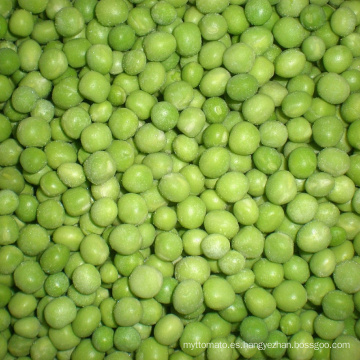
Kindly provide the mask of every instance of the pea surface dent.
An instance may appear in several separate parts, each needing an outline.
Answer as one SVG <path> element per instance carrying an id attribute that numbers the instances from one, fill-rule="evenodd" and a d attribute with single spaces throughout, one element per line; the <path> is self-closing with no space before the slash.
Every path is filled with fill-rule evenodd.
<path id="1" fill-rule="evenodd" d="M 78 360 L 89 359 L 123 360 L 248 359 L 360 359 L 360 1 L 354 0 L 97 0 L 1 0 L 0 5 L 0 359 Z"/>

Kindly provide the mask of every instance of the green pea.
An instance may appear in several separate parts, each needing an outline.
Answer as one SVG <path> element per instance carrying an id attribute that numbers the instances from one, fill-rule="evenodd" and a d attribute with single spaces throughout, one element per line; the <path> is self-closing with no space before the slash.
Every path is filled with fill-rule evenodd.
<path id="1" fill-rule="evenodd" d="M 266 1 L 253 0 L 247 3 L 246 2 L 245 11 L 245 15 L 248 21 L 253 25 L 262 25 L 266 23 L 269 19 L 271 15 L 272 11 L 271 7 L 270 2 Z"/>
<path id="2" fill-rule="evenodd" d="M 151 120 L 154 125 L 160 130 L 166 131 L 170 130 L 175 127 L 178 122 L 179 116 L 176 107 L 172 103 L 163 101 L 158 103 L 154 105 L 151 111 Z"/>
<path id="3" fill-rule="evenodd" d="M 243 340 L 249 343 L 256 342 L 260 342 L 264 341 L 268 336 L 268 332 L 266 324 L 264 320 L 258 317 L 252 316 L 248 316 L 241 322 L 240 327 L 240 335 Z"/>
<path id="4" fill-rule="evenodd" d="M 198 310 L 202 306 L 204 299 L 203 291 L 200 284 L 196 281 L 192 279 L 185 279 L 178 284 L 173 291 L 173 295 L 174 309 L 181 314 L 186 315 L 190 314 Z"/>
<path id="5" fill-rule="evenodd" d="M 176 10 L 172 4 L 167 2 L 163 2 L 157 3 L 151 8 L 151 16 L 156 23 L 160 25 L 168 25 L 172 24 L 175 20 L 177 16 L 177 14 Z"/>
<path id="6" fill-rule="evenodd" d="M 200 322 L 195 322 L 187 324 L 184 329 L 182 336 L 180 338 L 180 347 L 186 354 L 190 355 L 195 356 L 199 355 L 205 351 L 205 347 L 203 350 L 201 346 L 192 348 L 185 345 L 185 344 L 192 343 L 199 341 L 200 345 L 209 342 L 211 338 L 211 332 L 209 328 L 205 325 Z"/>
<path id="7" fill-rule="evenodd" d="M 321 6 L 317 4 L 311 4 L 302 9 L 302 10 L 300 14 L 300 20 L 302 24 L 306 29 L 311 31 L 314 30 L 318 29 L 320 27 L 324 24 L 326 20 L 326 16 L 325 12 Z"/>
<path id="8" fill-rule="evenodd" d="M 288 261 L 292 257 L 294 249 L 293 248 L 293 242 L 291 238 L 287 235 L 279 232 L 275 232 L 267 236 L 265 240 L 264 247 L 264 251 L 267 258 L 271 261 L 278 263 L 284 263 Z"/>
<path id="9" fill-rule="evenodd" d="M 3 115 L 1 115 L 0 118 L 0 126 L 2 131 L 1 132 L 1 136 L 0 138 L 2 142 L 10 137 L 12 131 L 12 127 L 10 122 L 8 118 L 7 118 Z"/>
<path id="10" fill-rule="evenodd" d="M 95 223 L 97 225 L 105 227 L 112 224 L 115 219 L 116 219 L 117 215 L 117 205 L 114 200 L 110 198 L 104 197 L 106 198 L 101 198 L 95 201 L 92 205 L 90 210 L 90 214 L 92 219 Z"/>
<path id="11" fill-rule="evenodd" d="M 265 146 L 273 147 L 275 148 L 283 146 L 287 142 L 288 132 L 284 124 L 277 121 L 270 121 L 266 122 L 260 126 L 260 133 L 261 143 Z"/>
<path id="12" fill-rule="evenodd" d="M 163 150 L 166 144 L 166 137 L 164 131 L 160 130 L 150 123 L 147 123 L 138 129 L 135 135 L 135 143 L 137 147 L 141 152 L 149 154 L 150 153 L 155 153 Z"/>
<path id="13" fill-rule="evenodd" d="M 85 151 L 92 153 L 98 151 L 107 149 L 110 145 L 112 141 L 112 136 L 111 132 L 107 126 L 101 123 L 95 123 L 88 126 L 82 131 L 80 139 L 83 147 Z"/>
<path id="14" fill-rule="evenodd" d="M 142 342 L 137 351 L 139 355 L 139 356 L 143 357 L 150 353 L 158 357 L 164 357 L 168 356 L 168 351 L 167 347 L 157 342 L 153 337 L 149 337 L 143 341 Z"/>
<path id="15" fill-rule="evenodd" d="M 331 191 L 328 196 L 329 200 L 333 202 L 343 204 L 351 200 L 354 194 L 355 190 L 355 186 L 352 180 L 346 176 L 342 175 L 335 178 L 335 183 L 334 187 Z"/>
<path id="16" fill-rule="evenodd" d="M 239 101 L 243 101 L 253 96 L 256 92 L 258 88 L 258 82 L 256 78 L 250 74 L 239 74 L 232 77 L 228 82 L 226 88 L 227 93 L 232 100 Z"/>
<path id="17" fill-rule="evenodd" d="M 360 125 L 359 127 L 360 123 L 359 121 L 354 121 L 349 127 L 347 136 L 349 143 L 357 149 L 359 148 L 359 144 L 357 140 L 357 135 L 359 131 Z"/>
<path id="18" fill-rule="evenodd" d="M 305 114 L 305 113 L 309 108 L 311 104 L 312 99 L 310 95 L 306 92 L 300 91 L 294 91 L 285 96 L 282 103 L 282 110 L 287 117 L 295 118 L 299 117 Z"/>
<path id="19" fill-rule="evenodd" d="M 255 227 L 251 226 L 245 226 L 238 232 L 232 240 L 232 247 L 236 250 L 243 254 L 246 258 L 255 258 L 259 256 L 263 250 L 264 244 L 264 237 Z"/>
<path id="20" fill-rule="evenodd" d="M 84 338 L 90 336 L 98 326 L 100 322 L 101 318 L 101 314 L 99 308 L 92 305 L 81 308 L 82 309 L 78 310 L 78 311 L 74 320 L 71 325 L 75 335 L 81 338 Z"/>
<path id="21" fill-rule="evenodd" d="M 269 147 L 261 146 L 254 152 L 253 158 L 256 168 L 262 172 L 269 175 L 274 173 L 280 169 L 282 159 L 279 153 L 274 149 Z"/>
<path id="22" fill-rule="evenodd" d="M 23 190 L 25 186 L 25 182 L 23 177 L 17 168 L 10 166 L 8 167 L 3 167 L 0 171 L 0 187 L 5 190 L 10 190 L 16 193 L 16 194 L 20 194 Z"/>
<path id="23" fill-rule="evenodd" d="M 66 110 L 76 106 L 83 100 L 82 96 L 78 91 L 79 80 L 75 77 L 67 77 L 63 79 L 58 82 L 54 87 L 52 94 L 52 99 L 55 105 L 62 109 Z"/>
<path id="24" fill-rule="evenodd" d="M 83 108 L 79 107 L 72 107 L 63 114 L 61 118 L 61 126 L 65 133 L 70 137 L 75 139 L 79 139 L 82 131 L 89 125 L 91 124 L 91 120 L 87 112 Z"/>
<path id="25" fill-rule="evenodd" d="M 82 264 L 76 268 L 73 272 L 72 277 L 73 283 L 76 289 L 81 293 L 85 295 L 89 295 L 95 292 L 99 287 L 101 283 L 101 278 L 99 273 L 95 266 L 91 264 Z"/>
<path id="26" fill-rule="evenodd" d="M 17 129 L 17 136 L 20 143 L 25 146 L 32 146 L 41 147 L 47 144 L 50 139 L 50 127 L 47 122 L 39 118 L 30 117 L 21 121 Z"/>
<path id="27" fill-rule="evenodd" d="M 60 329 L 71 323 L 75 319 L 76 315 L 76 307 L 73 301 L 66 297 L 60 297 L 52 300 L 47 304 L 44 311 L 44 315 L 47 323 L 54 329 Z"/>
<path id="28" fill-rule="evenodd" d="M 205 177 L 213 178 L 217 178 L 226 173 L 230 165 L 230 155 L 228 151 L 224 148 L 220 147 L 214 147 L 206 150 L 202 153 L 200 159 L 199 163 L 199 167 L 201 171 Z"/>
<path id="29" fill-rule="evenodd" d="M 240 224 L 246 225 L 250 225 L 254 224 L 257 220 L 259 215 L 259 212 L 258 207 L 255 201 L 249 197 L 245 197 L 245 198 L 236 202 L 233 209 L 235 215 Z"/>
<path id="30" fill-rule="evenodd" d="M 307 194 L 297 194 L 295 198 L 287 205 L 286 210 L 287 214 L 291 220 L 295 222 L 300 224 L 304 224 L 309 222 L 314 219 L 315 216 L 318 209 L 318 205 L 317 200 L 313 197 Z M 305 213 L 305 208 L 307 210 Z"/>
<path id="31" fill-rule="evenodd" d="M 312 310 L 304 310 L 300 315 L 301 329 L 307 331 L 312 334 L 314 333 L 313 324 L 316 317 L 318 315 L 316 311 Z"/>
<path id="32" fill-rule="evenodd" d="M 265 202 L 259 206 L 259 217 L 255 225 L 260 230 L 264 232 L 269 233 L 277 229 L 281 224 L 284 218 L 284 214 L 283 210 L 280 205 L 275 205 L 269 202 Z"/>
<path id="33" fill-rule="evenodd" d="M 331 291 L 324 296 L 322 303 L 325 315 L 331 319 L 336 320 L 345 320 L 353 312 L 354 306 L 351 296 L 339 290 Z M 341 307 L 337 307 L 337 304 L 341 305 Z"/>
<path id="34" fill-rule="evenodd" d="M 265 290 L 261 288 L 252 288 L 247 290 L 245 294 L 244 299 L 246 305 L 251 314 L 255 316 L 260 318 L 264 318 L 270 315 L 274 311 L 276 307 L 276 303 L 274 297 Z"/>
<path id="35" fill-rule="evenodd" d="M 170 84 L 165 88 L 164 93 L 164 100 L 170 103 L 175 106 L 179 110 L 183 110 L 189 105 L 192 100 L 194 95 L 192 86 L 184 81 L 177 81 Z"/>
<path id="36" fill-rule="evenodd" d="M 302 43 L 306 36 L 306 31 L 303 26 L 305 25 L 301 23 L 301 16 L 300 21 L 296 18 L 290 17 L 282 17 L 274 24 L 273 31 L 274 37 L 279 44 L 283 47 L 288 49 L 295 48 L 299 47 Z M 289 34 L 293 34 L 290 36 Z"/>
<path id="37" fill-rule="evenodd" d="M 297 178 L 307 178 L 313 174 L 316 169 L 317 161 L 316 156 L 314 152 L 311 148 L 305 147 L 299 147 L 290 153 L 288 161 L 289 163 L 289 169 L 292 174 Z"/>
<path id="38" fill-rule="evenodd" d="M 100 265 L 104 263 L 109 255 L 109 251 L 108 247 L 103 238 L 95 234 L 91 234 L 84 237 L 80 244 L 80 253 L 82 257 L 86 262 L 96 266 L 96 265 Z"/>
<path id="39" fill-rule="evenodd" d="M 92 344 L 91 339 L 85 339 L 80 342 L 72 352 L 71 356 L 76 360 L 79 360 L 85 357 L 87 358 L 89 357 L 95 358 L 93 359 L 99 360 L 103 358 L 103 353 L 100 352 L 96 350 Z"/>
<path id="40" fill-rule="evenodd" d="M 184 200 L 189 196 L 190 192 L 190 186 L 187 180 L 182 174 L 178 173 L 170 173 L 163 176 L 160 181 L 158 185 L 159 191 L 164 197 L 170 201 L 175 202 L 180 202 Z"/>
<path id="41" fill-rule="evenodd" d="M 270 261 L 266 259 L 261 259 L 254 264 L 253 269 L 255 276 L 255 280 L 257 284 L 263 287 L 270 288 L 274 288 L 280 284 L 283 280 L 285 271 L 281 265 L 277 263 Z"/>
<path id="42" fill-rule="evenodd" d="M 176 342 L 180 337 L 183 331 L 184 326 L 183 325 L 179 318 L 172 314 L 168 314 L 161 319 L 155 326 L 154 331 L 154 337 L 160 344 L 165 345 L 170 345 Z"/>
<path id="43" fill-rule="evenodd" d="M 160 271 L 148 265 L 143 265 L 135 268 L 130 277 L 129 278 L 129 283 L 131 291 L 137 296 L 144 298 L 151 298 L 155 296 L 160 290 L 163 281 L 163 277 Z"/>
<path id="44" fill-rule="evenodd" d="M 224 201 L 234 203 L 240 200 L 244 197 L 247 192 L 249 188 L 249 184 L 248 180 L 245 175 L 235 172 L 228 172 L 220 177 L 216 184 L 216 191 L 218 194 Z"/>
<path id="45" fill-rule="evenodd" d="M 31 112 L 34 108 L 37 100 L 38 100 L 38 96 L 34 89 L 31 88 L 27 86 L 23 86 L 18 88 L 13 92 L 12 97 L 12 105 L 16 111 L 23 113 L 27 113 Z"/>
<path id="46" fill-rule="evenodd" d="M 66 275 L 62 272 L 58 272 L 49 276 L 45 281 L 44 286 L 45 292 L 50 296 L 54 297 L 58 297 L 64 295 L 67 291 L 69 287 L 69 280 Z"/>
<path id="47" fill-rule="evenodd" d="M 0 100 L 4 102 L 8 100 L 11 96 L 13 91 L 14 86 L 13 84 L 7 76 L 0 74 L 0 84 L 2 91 L 0 98 Z"/>
<path id="48" fill-rule="evenodd" d="M 60 35 L 65 37 L 69 37 L 73 36 L 77 34 L 83 29 L 84 25 L 84 19 L 82 15 L 79 10 L 74 7 L 66 7 L 58 11 L 55 15 L 55 26 L 57 31 Z"/>
<path id="49" fill-rule="evenodd" d="M 215 259 L 217 260 L 223 257 L 230 249 L 230 244 L 228 240 L 225 236 L 217 234 L 212 234 L 207 236 L 202 240 L 201 244 L 201 248 L 205 256 L 206 256 L 211 259 Z"/>
<path id="50" fill-rule="evenodd" d="M 12 75 L 15 71 L 19 69 L 20 65 L 20 60 L 18 54 L 13 50 L 9 48 L 3 48 L 1 49 L 0 50 L 0 74 L 3 75 L 7 76 Z"/>
<path id="51" fill-rule="evenodd" d="M 294 280 L 284 280 L 279 286 L 274 289 L 273 294 L 277 304 L 278 308 L 284 311 L 295 311 L 303 307 L 306 301 L 307 296 L 306 295 L 306 291 L 304 287 L 298 282 Z"/>
<path id="52" fill-rule="evenodd" d="M 260 141 L 260 134 L 257 128 L 252 124 L 248 122 L 241 122 L 237 124 L 231 129 L 229 137 L 229 146 L 231 150 L 237 154 L 242 155 L 248 155 L 254 153 L 259 145 Z"/>
<path id="53" fill-rule="evenodd" d="M 68 64 L 66 56 L 64 52 L 58 49 L 53 48 L 43 52 L 39 60 L 39 68 L 41 75 L 45 78 L 49 80 L 53 80 L 61 76 L 67 70 Z"/>
<path id="54" fill-rule="evenodd" d="M 224 146 L 227 144 L 229 135 L 227 130 L 225 126 L 221 124 L 217 123 L 213 124 L 212 124 L 205 129 L 202 135 L 202 139 L 204 144 L 206 148 L 209 148 L 215 146 Z"/>
<path id="55" fill-rule="evenodd" d="M 140 335 L 137 330 L 133 327 L 118 327 L 115 332 L 114 335 L 114 344 L 117 349 L 123 351 L 127 351 L 129 352 L 134 351 L 138 349 L 141 343 L 141 340 Z"/>
<path id="56" fill-rule="evenodd" d="M 45 275 L 38 262 L 28 260 L 23 262 L 15 269 L 14 274 L 14 280 L 16 285 L 19 289 L 25 293 L 30 294 L 35 292 L 42 287 L 45 280 Z"/>
<path id="57" fill-rule="evenodd" d="M 318 278 L 314 276 L 311 276 L 307 281 L 305 285 L 306 290 L 308 294 L 308 298 L 314 305 L 318 304 L 320 305 L 324 296 L 329 292 L 333 290 L 335 290 L 335 285 L 332 279 L 333 278 L 328 277 L 322 278 Z"/>
<path id="58" fill-rule="evenodd" d="M 224 44 L 218 41 L 210 41 L 203 45 L 199 53 L 199 63 L 204 69 L 209 70 L 221 66 L 226 48 Z M 195 65 L 190 66 L 195 69 Z"/>
<path id="59" fill-rule="evenodd" d="M 71 349 L 79 344 L 81 340 L 80 339 L 79 337 L 75 335 L 70 324 L 69 324 L 60 329 L 57 329 L 53 328 L 49 329 L 49 337 L 50 339 L 58 350 L 62 351 L 66 350 Z"/>
<path id="60" fill-rule="evenodd" d="M 344 323 L 341 321 L 336 321 L 328 318 L 324 315 L 321 314 L 316 317 L 314 323 L 314 329 L 321 338 L 327 340 L 331 340 L 335 338 L 340 335 L 344 328 Z"/>
<path id="61" fill-rule="evenodd" d="M 100 73 L 96 71 L 91 70 L 84 75 L 80 80 L 79 85 L 79 90 L 81 95 L 87 99 L 95 102 L 96 103 L 100 103 L 106 100 L 110 92 L 110 84 L 106 78 Z"/>
<path id="62" fill-rule="evenodd" d="M 191 138 L 188 137 L 182 134 L 181 134 L 174 139 L 173 144 L 173 148 L 175 153 L 182 161 L 189 162 L 193 161 L 196 157 L 198 152 L 198 144 L 195 139 Z"/>
<path id="63" fill-rule="evenodd" d="M 0 212 L 1 215 L 10 215 L 18 208 L 19 204 L 19 198 L 16 193 L 11 190 L 0 190 L 0 202 L 2 209 Z"/>
<path id="64" fill-rule="evenodd" d="M 248 269 L 249 268 L 245 268 L 241 270 L 236 274 L 227 276 L 226 279 L 230 284 L 236 293 L 240 293 L 245 291 L 251 287 L 254 284 L 255 276 L 252 270 Z"/>
<path id="65" fill-rule="evenodd" d="M 358 263 L 352 260 L 347 260 L 340 263 L 336 265 L 334 273 L 334 281 L 338 288 L 346 293 L 351 294 L 357 291 L 357 275 L 356 270 L 358 266 Z"/>
<path id="66" fill-rule="evenodd" d="M 176 47 L 176 40 L 174 36 L 170 34 L 163 32 L 152 32 L 145 37 L 143 45 L 146 56 L 149 61 L 164 61 L 175 51 Z"/>
<path id="67" fill-rule="evenodd" d="M 9 274 L 13 273 L 16 268 L 23 260 L 24 259 L 23 254 L 18 248 L 12 245 L 4 245 L 0 250 L 0 257 L 3 261 L 1 262 L 0 271 L 1 274 Z"/>
<path id="68" fill-rule="evenodd" d="M 162 260 L 154 254 L 152 254 L 149 256 L 147 256 L 146 251 L 142 252 L 146 258 L 145 265 L 147 265 L 153 267 L 160 272 L 163 276 L 164 277 L 173 276 L 174 272 L 174 267 L 173 263 Z"/>
<path id="69" fill-rule="evenodd" d="M 145 191 L 149 189 L 152 185 L 153 179 L 151 171 L 147 166 L 134 164 L 125 171 L 122 178 L 122 184 L 127 191 L 134 193 L 140 193 Z"/>
<path id="70" fill-rule="evenodd" d="M 246 120 L 255 125 L 259 125 L 263 123 L 270 118 L 274 110 L 274 103 L 272 99 L 268 96 L 263 94 L 257 94 L 252 97 L 244 101 L 243 105 L 242 110 L 243 115 Z"/>
<path id="71" fill-rule="evenodd" d="M 199 87 L 200 91 L 204 96 L 209 97 L 217 97 L 222 96 L 225 92 L 227 83 L 231 76 L 229 72 L 225 69 L 221 67 L 218 67 L 211 70 L 205 74 L 200 83 Z"/>
<path id="72" fill-rule="evenodd" d="M 26 317 L 31 315 L 31 313 L 35 310 L 37 306 L 37 302 L 35 297 L 34 296 L 30 294 L 26 294 L 22 292 L 16 292 L 10 300 L 7 306 L 8 306 L 9 313 L 13 316 L 19 319 L 22 318 L 26 318 Z"/>
<path id="73" fill-rule="evenodd" d="M 281 53 L 275 60 L 275 73 L 280 76 L 287 78 L 290 78 L 300 74 L 304 68 L 306 59 L 304 54 L 300 51 L 296 49 L 288 49 Z"/>
<path id="74" fill-rule="evenodd" d="M 35 317 L 25 317 L 27 318 L 20 319 L 15 322 L 14 326 L 14 330 L 17 335 L 28 338 L 35 338 L 38 334 L 40 330 L 40 324 L 39 320 Z"/>
<path id="75" fill-rule="evenodd" d="M 218 40 L 222 37 L 227 33 L 227 23 L 224 17 L 219 14 L 215 14 L 207 14 L 201 18 L 198 24 L 203 39 L 210 41 L 213 40 Z"/>
<path id="76" fill-rule="evenodd" d="M 338 349 L 341 345 L 339 344 L 343 344 L 347 341 L 349 341 L 351 348 L 351 350 L 350 350 L 345 353 L 350 353 L 351 356 L 352 354 L 354 347 L 356 352 L 357 351 L 358 343 L 354 337 L 350 335 L 340 335 L 333 341 L 337 344 L 338 348 L 336 349 L 332 349 L 331 352 L 331 356 L 332 356 L 337 359 L 341 357 L 344 353 L 344 350 L 340 349 Z"/>
<path id="77" fill-rule="evenodd" d="M 314 220 L 309 223 L 303 226 L 298 233 L 297 238 L 297 245 L 303 250 L 309 252 L 317 252 L 321 250 L 326 248 L 329 244 L 331 240 L 331 235 L 330 230 L 324 223 Z"/>
<path id="78" fill-rule="evenodd" d="M 179 130 L 185 135 L 191 137 L 195 137 L 199 135 L 204 126 L 206 121 L 206 117 L 204 111 L 199 108 L 193 107 L 188 107 L 182 111 L 179 115 L 178 120 L 176 125 Z"/>
<path id="79" fill-rule="evenodd" d="M 167 232 L 163 232 L 156 236 L 154 246 L 155 244 L 155 254 L 161 259 L 167 261 L 173 261 L 177 259 L 182 254 L 183 247 L 181 239 L 178 235 Z"/>
<path id="80" fill-rule="evenodd" d="M 43 336 L 35 341 L 32 345 L 30 351 L 30 355 L 35 359 L 50 359 L 54 357 L 56 353 L 56 349 L 53 345 L 48 336 Z"/>
<path id="81" fill-rule="evenodd" d="M 140 224 L 144 222 L 147 216 L 148 212 L 147 206 L 145 200 L 141 196 L 137 194 L 133 194 L 129 193 L 124 195 L 119 199 L 118 204 L 118 215 L 121 220 L 126 223 L 133 224 Z"/>
<path id="82" fill-rule="evenodd" d="M 187 56 L 187 57 L 195 55 L 200 51 L 202 41 L 201 38 L 201 33 L 199 28 L 195 24 L 191 23 L 184 23 L 178 25 L 174 30 L 173 34 L 176 40 L 177 46 L 176 51 L 182 56 Z"/>
<path id="83" fill-rule="evenodd" d="M 202 191 L 204 187 L 205 179 L 199 168 L 196 165 L 190 164 L 180 169 L 180 173 L 185 176 L 185 177 L 189 183 L 190 187 L 190 194 L 193 195 L 199 195 Z"/>
<path id="84" fill-rule="evenodd" d="M 357 21 L 356 19 L 356 15 L 354 13 L 351 8 L 345 7 L 340 8 L 342 9 L 337 9 L 332 15 L 330 19 L 330 22 L 332 30 L 338 35 L 343 37 L 348 35 L 353 32 L 354 29 Z"/>
<path id="85" fill-rule="evenodd" d="M 232 304 L 235 300 L 235 295 L 234 291 L 229 283 L 225 280 L 219 277 L 214 276 L 209 278 L 203 285 L 204 298 L 206 305 L 212 309 L 217 310 L 222 310 L 226 308 Z"/>
<path id="86" fill-rule="evenodd" d="M 110 246 L 119 253 L 123 255 L 129 255 L 134 253 L 140 249 L 142 240 L 141 235 L 138 229 L 134 225 L 128 224 L 122 224 L 114 228 L 111 233 L 109 239 Z"/>
<path id="87" fill-rule="evenodd" d="M 157 186 L 155 185 L 146 191 L 141 195 L 145 201 L 149 212 L 153 212 L 156 211 L 157 215 L 153 218 L 154 222 L 156 217 L 156 226 L 160 228 L 165 228 L 162 230 L 168 230 L 172 229 L 175 225 L 177 220 L 175 212 L 173 208 L 169 208 L 165 206 L 168 203 L 165 199 L 160 193 Z"/>
<path id="88" fill-rule="evenodd" d="M 150 94 L 153 94 L 160 90 L 165 81 L 166 76 L 166 72 L 165 68 L 162 63 L 158 62 L 149 62 L 145 65 L 144 69 L 139 76 L 139 82 L 141 90 L 145 91 Z"/>
<path id="89" fill-rule="evenodd" d="M 321 98 L 331 104 L 340 104 L 346 100 L 350 93 L 350 87 L 346 80 L 342 76 L 335 73 L 328 73 L 320 78 L 317 84 L 317 90 Z M 336 87 L 333 85 L 336 84 Z M 332 84 L 330 88 L 330 84 Z"/>
<path id="90" fill-rule="evenodd" d="M 135 31 L 136 35 L 141 36 L 143 36 L 149 33 L 156 28 L 156 24 L 151 17 L 151 13 L 149 8 L 144 7 L 135 7 L 129 11 L 127 22 Z"/>
<path id="91" fill-rule="evenodd" d="M 339 74 L 346 70 L 351 64 L 353 58 L 352 53 L 350 49 L 343 45 L 338 45 L 326 50 L 323 57 L 323 62 L 325 67 L 327 71 L 332 72 Z"/>
<path id="92" fill-rule="evenodd" d="M 335 117 L 323 117 L 316 120 L 312 127 L 313 131 L 313 136 L 316 143 L 322 147 L 330 147 L 335 146 L 340 141 L 343 131 L 343 126 L 341 122 Z"/>
<path id="93" fill-rule="evenodd" d="M 356 119 L 354 112 L 354 110 L 355 112 L 357 107 L 356 100 L 358 96 L 354 93 L 352 93 L 341 106 L 341 113 L 345 121 L 351 123 L 357 120 Z M 349 77 L 347 78 L 346 78 L 350 85 L 350 86 L 353 84 L 350 82 L 353 78 Z M 353 88 L 351 87 L 351 91 L 353 91 Z M 346 71 L 343 75 L 345 76 Z"/>
<path id="94" fill-rule="evenodd" d="M 209 233 L 216 233 L 221 234 L 225 236 L 230 239 L 234 237 L 237 233 L 239 229 L 238 223 L 234 215 L 223 210 L 214 210 L 207 213 L 205 217 L 204 222 L 205 230 Z"/>
<path id="95" fill-rule="evenodd" d="M 271 345 L 264 350 L 264 353 L 268 356 L 275 357 L 280 356 L 280 357 L 284 355 L 286 350 L 281 348 L 284 346 L 281 344 L 285 344 L 287 341 L 286 335 L 282 332 L 278 330 L 274 330 L 270 331 L 267 338 L 266 339 L 266 343 L 269 344 L 279 344 L 279 346 L 275 346 L 275 347 L 271 346 Z"/>
<path id="96" fill-rule="evenodd" d="M 322 58 L 326 50 L 326 46 L 324 41 L 322 38 L 315 35 L 312 35 L 308 37 L 302 42 L 301 49 L 302 51 L 305 55 L 307 60 L 310 61 L 316 61 Z"/>
<path id="97" fill-rule="evenodd" d="M 109 153 L 104 151 L 96 151 L 87 158 L 84 164 L 84 170 L 85 174 L 89 181 L 96 185 L 100 185 L 111 179 L 115 173 L 116 169 L 115 168 L 115 163 L 113 159 Z"/>

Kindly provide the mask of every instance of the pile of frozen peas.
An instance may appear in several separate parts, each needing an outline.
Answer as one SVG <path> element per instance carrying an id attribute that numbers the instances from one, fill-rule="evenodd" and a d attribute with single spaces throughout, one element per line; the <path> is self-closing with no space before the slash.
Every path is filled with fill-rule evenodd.
<path id="1" fill-rule="evenodd" d="M 72 360 L 138 360 L 333 359 L 360 359 L 360 0 L 0 0 L 0 359 Z"/>

